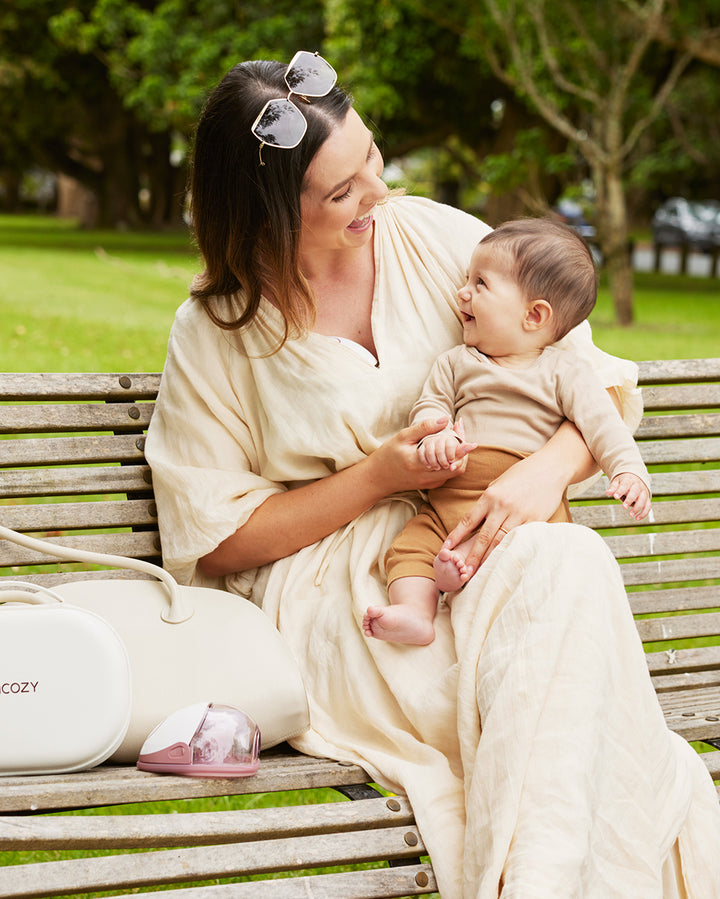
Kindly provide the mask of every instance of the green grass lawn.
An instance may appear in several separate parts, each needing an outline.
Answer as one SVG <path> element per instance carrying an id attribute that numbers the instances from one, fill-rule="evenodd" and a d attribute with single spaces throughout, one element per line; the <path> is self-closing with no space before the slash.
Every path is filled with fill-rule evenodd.
<path id="1" fill-rule="evenodd" d="M 176 308 L 185 300 L 192 277 L 200 265 L 199 256 L 185 231 L 159 234 L 77 230 L 73 222 L 37 216 L 0 216 L 0 313 L 3 337 L 0 353 L 0 371 L 156 371 L 162 369 L 168 335 Z M 638 272 L 635 285 L 635 324 L 625 329 L 614 324 L 613 303 L 603 282 L 591 321 L 596 343 L 606 351 L 634 359 L 707 357 L 720 354 L 720 280 Z"/>
<path id="2" fill-rule="evenodd" d="M 159 371 L 164 361 L 168 334 L 176 309 L 188 295 L 188 287 L 199 266 L 199 258 L 186 233 L 152 234 L 80 231 L 67 222 L 45 218 L 0 216 L 0 315 L 4 337 L 0 351 L 0 369 L 7 371 Z"/>

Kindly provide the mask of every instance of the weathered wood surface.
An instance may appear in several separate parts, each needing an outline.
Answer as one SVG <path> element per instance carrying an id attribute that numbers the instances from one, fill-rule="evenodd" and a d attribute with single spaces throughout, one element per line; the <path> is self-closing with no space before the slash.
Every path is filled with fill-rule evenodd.
<path id="1" fill-rule="evenodd" d="M 407 799 L 379 797 L 350 802 L 344 801 L 313 805 L 288 806 L 205 813 L 108 815 L 61 817 L 56 816 L 0 817 L 0 841 L 6 849 L 76 849 L 174 847 L 217 844 L 317 834 L 331 830 L 341 832 L 383 827 L 414 825 L 414 814 Z"/>
<path id="2" fill-rule="evenodd" d="M 147 802 L 351 786 L 368 782 L 368 776 L 359 766 L 342 764 L 328 759 L 314 759 L 281 747 L 263 753 L 260 768 L 252 778 L 234 779 L 191 778 L 171 775 L 158 776 L 126 765 L 103 765 L 86 771 L 69 774 L 3 777 L 0 783 L 0 813 L 58 811 L 70 809 L 91 808 L 140 802 Z"/>
<path id="3" fill-rule="evenodd" d="M 157 536 L 145 530 L 135 532 L 109 533 L 58 538 L 54 537 L 44 538 L 49 544 L 58 543 L 65 547 L 136 558 L 144 558 L 157 555 L 160 548 Z M 57 560 L 46 554 L 12 544 L 8 547 L 3 547 L 3 565 L 20 566 L 47 564 Z"/>
<path id="4" fill-rule="evenodd" d="M 105 400 L 109 401 L 138 400 L 151 400 L 155 398 L 160 384 L 160 373 L 119 374 L 105 373 L 0 373 L 0 399 L 4 402 L 16 402 L 21 401 L 36 402 L 44 400 L 59 402 L 70 400 Z"/>
<path id="5" fill-rule="evenodd" d="M 0 498 L 25 500 L 29 497 L 80 496 L 92 494 L 115 494 L 147 492 L 151 489 L 152 479 L 150 468 L 146 465 L 123 466 L 122 465 L 91 468 L 80 468 L 76 467 L 43 469 L 35 468 L 12 470 L 0 470 Z"/>
<path id="6" fill-rule="evenodd" d="M 399 828 L 384 828 L 351 832 L 328 832 L 318 835 L 168 850 L 138 854 L 101 856 L 79 859 L 60 860 L 37 864 L 32 882 L 19 865 L 1 869 L 0 896 L 19 898 L 71 894 L 100 890 L 121 889 L 213 879 L 354 864 L 391 858 L 413 858 L 426 853 L 417 828 L 413 825 Z"/>
<path id="7" fill-rule="evenodd" d="M 666 383 L 683 382 L 681 381 L 692 382 L 720 381 L 720 357 L 712 358 L 681 360 L 646 360 L 638 362 L 639 376 L 640 385 L 646 385 L 658 382 Z"/>
<path id="8" fill-rule="evenodd" d="M 383 899 L 387 897 L 405 897 L 428 894 L 437 890 L 434 874 L 429 864 L 425 864 L 315 876 L 307 876 L 212 886 L 207 888 L 190 888 L 175 890 L 170 894 L 173 899 L 246 899 L 338 899 Z M 130 894 L 124 894 L 114 899 L 130 899 Z"/>
<path id="9" fill-rule="evenodd" d="M 5 468 L 23 465 L 45 465 L 137 462 L 144 462 L 144 436 L 130 435 L 114 435 L 27 439 L 14 441 L 10 440 L 3 441 L 0 456 L 0 465 Z"/>
<path id="10" fill-rule="evenodd" d="M 110 528 L 128 526 L 157 526 L 157 509 L 154 499 L 119 500 L 43 504 L 2 506 L 1 515 L 4 526 L 16 530 L 26 532 L 40 531 L 47 532 L 93 528 Z"/>
<path id="11" fill-rule="evenodd" d="M 428 864 L 315 876 L 302 876 L 289 879 L 280 879 L 214 886 L 205 890 L 198 888 L 179 889 L 170 895 L 179 899 L 310 899 L 382 899 L 386 897 L 406 897 L 426 894 L 437 890 L 433 871 Z M 131 899 L 127 894 L 114 899 Z"/>
<path id="12" fill-rule="evenodd" d="M 149 424 L 154 406 L 150 402 L 129 404 L 123 403 L 104 403 L 60 405 L 40 405 L 2 406 L 0 433 L 6 434 L 44 432 L 101 431 L 141 430 Z"/>

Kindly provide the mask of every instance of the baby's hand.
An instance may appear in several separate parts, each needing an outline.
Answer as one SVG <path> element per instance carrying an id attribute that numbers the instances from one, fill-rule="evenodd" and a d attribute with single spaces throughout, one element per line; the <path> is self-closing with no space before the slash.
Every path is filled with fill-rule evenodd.
<path id="1" fill-rule="evenodd" d="M 476 444 L 467 443 L 464 438 L 464 429 L 460 420 L 455 425 L 435 434 L 428 435 L 417 446 L 418 457 L 427 468 L 432 471 L 443 469 L 454 471 L 458 469 L 462 460 L 475 448 Z"/>
<path id="2" fill-rule="evenodd" d="M 628 510 L 631 517 L 637 520 L 641 520 L 649 513 L 651 505 L 651 495 L 649 489 L 640 477 L 628 472 L 624 472 L 617 475 L 613 478 L 606 492 L 606 496 L 611 496 L 622 502 L 623 507 Z"/>

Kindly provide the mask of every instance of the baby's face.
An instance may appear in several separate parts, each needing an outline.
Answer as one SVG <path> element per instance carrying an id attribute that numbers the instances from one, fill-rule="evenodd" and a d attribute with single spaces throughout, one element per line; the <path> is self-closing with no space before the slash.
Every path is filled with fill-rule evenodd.
<path id="1" fill-rule="evenodd" d="M 466 284 L 456 293 L 463 324 L 463 338 L 466 345 L 475 347 L 485 354 L 491 356 L 501 356 L 518 352 L 523 346 L 523 322 L 527 306 L 526 298 L 508 274 L 509 266 L 504 254 L 494 246 L 485 247 L 481 242 L 476 248 L 471 257 Z"/>

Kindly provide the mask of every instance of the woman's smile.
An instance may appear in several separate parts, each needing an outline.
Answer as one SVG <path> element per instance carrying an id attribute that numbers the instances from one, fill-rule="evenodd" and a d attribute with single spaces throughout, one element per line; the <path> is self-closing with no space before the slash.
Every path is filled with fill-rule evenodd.
<path id="1" fill-rule="evenodd" d="M 373 216 L 372 212 L 360 218 L 358 218 L 352 221 L 347 229 L 356 232 L 363 232 L 372 226 L 373 220 Z"/>

